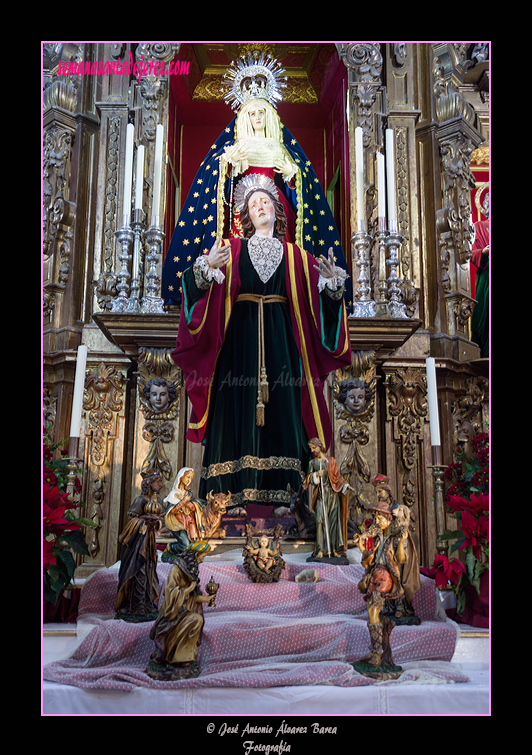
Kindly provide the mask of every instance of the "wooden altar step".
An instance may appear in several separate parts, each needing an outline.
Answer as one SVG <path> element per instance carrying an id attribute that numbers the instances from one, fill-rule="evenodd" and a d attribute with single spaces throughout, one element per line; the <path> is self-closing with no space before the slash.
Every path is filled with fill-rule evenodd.
<path id="1" fill-rule="evenodd" d="M 219 555 L 228 551 L 239 549 L 243 549 L 246 541 L 243 535 L 238 537 L 231 537 L 216 539 L 209 539 L 209 543 L 211 547 L 211 555 Z M 291 553 L 311 553 L 314 549 L 314 541 L 307 540 L 296 538 L 280 537 L 281 551 L 285 555 Z M 157 542 L 159 549 L 164 549 L 167 543 L 173 542 L 172 538 L 158 537 Z"/>
<path id="2" fill-rule="evenodd" d="M 290 533 L 296 531 L 297 527 L 295 517 L 287 516 L 282 517 L 266 516 L 231 517 L 224 514 L 220 525 L 228 535 L 224 538 L 210 538 L 209 542 L 212 552 L 218 555 L 227 551 L 243 548 L 245 544 L 246 526 L 250 525 L 255 532 L 272 532 L 281 525 L 283 533 L 280 539 L 282 554 L 312 552 L 314 548 L 314 541 L 301 538 Z M 158 536 L 157 541 L 160 550 L 172 541 L 172 537 Z"/>

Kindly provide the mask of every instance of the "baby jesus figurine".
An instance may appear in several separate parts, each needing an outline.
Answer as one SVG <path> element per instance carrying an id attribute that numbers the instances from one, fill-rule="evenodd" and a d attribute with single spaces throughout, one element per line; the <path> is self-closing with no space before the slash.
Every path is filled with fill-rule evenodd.
<path id="1" fill-rule="evenodd" d="M 267 572 L 269 572 L 271 568 L 275 563 L 275 557 L 278 553 L 279 547 L 279 543 L 272 549 L 269 548 L 270 543 L 269 539 L 265 534 L 258 539 L 258 547 L 254 548 L 250 545 L 245 545 L 246 549 L 250 551 L 258 567 Z"/>
<path id="2" fill-rule="evenodd" d="M 281 555 L 280 544 L 277 536 L 272 544 L 267 535 L 261 533 L 255 541 L 251 539 L 250 533 L 248 533 L 248 541 L 244 547 L 244 567 L 253 582 L 271 582 L 278 581 L 282 570 L 286 567 Z"/>

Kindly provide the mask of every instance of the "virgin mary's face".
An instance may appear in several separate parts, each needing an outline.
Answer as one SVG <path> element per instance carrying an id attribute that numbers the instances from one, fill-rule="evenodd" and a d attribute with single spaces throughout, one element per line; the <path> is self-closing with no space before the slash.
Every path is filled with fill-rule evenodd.
<path id="1" fill-rule="evenodd" d="M 184 472 L 182 476 L 180 482 L 184 484 L 183 485 L 184 487 L 188 487 L 191 483 L 194 476 L 194 472 L 191 470 L 187 470 L 189 471 Z"/>
<path id="2" fill-rule="evenodd" d="M 249 118 L 255 134 L 255 136 L 263 134 L 265 127 L 266 116 L 265 109 L 258 107 L 254 107 L 249 113 Z"/>

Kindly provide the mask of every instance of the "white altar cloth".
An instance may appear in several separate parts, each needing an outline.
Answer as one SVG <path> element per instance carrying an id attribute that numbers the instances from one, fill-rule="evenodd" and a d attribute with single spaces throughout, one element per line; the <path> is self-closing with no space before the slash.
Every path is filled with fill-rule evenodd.
<path id="1" fill-rule="evenodd" d="M 425 685 L 421 684 L 378 685 L 350 688 L 327 686 L 296 686 L 259 689 L 233 688 L 210 688 L 170 690 L 165 691 L 139 688 L 127 693 L 111 690 L 86 690 L 52 682 L 43 682 L 43 714 L 61 715 L 194 715 L 204 717 L 206 723 L 213 717 L 219 727 L 219 716 L 230 724 L 233 716 L 277 716 L 286 717 L 315 716 L 326 723 L 328 717 L 368 715 L 486 715 L 489 711 L 489 673 L 487 668 L 468 668 L 466 664 L 460 664 L 459 669 L 467 674 L 470 680 L 466 683 Z"/>
<path id="2" fill-rule="evenodd" d="M 261 616 L 258 625 L 249 627 L 259 645 L 279 623 L 279 613 L 284 614 L 282 624 L 294 625 L 289 647 L 297 652 L 295 661 L 292 655 L 274 655 L 261 663 L 262 656 L 241 661 L 238 655 L 239 643 L 222 645 L 229 626 L 232 633 L 242 631 L 237 610 L 227 614 L 222 609 L 222 584 L 217 601 L 220 608 L 206 614 L 206 624 L 211 618 L 211 631 L 201 648 L 207 673 L 202 683 L 180 683 L 145 685 L 140 670 L 126 668 L 111 676 L 111 684 L 101 684 L 88 674 L 88 684 L 70 684 L 72 650 L 86 642 L 90 630 L 114 632 L 114 627 L 142 636 L 140 644 L 136 635 L 133 643 L 142 657 L 140 667 L 147 650 L 141 650 L 147 629 L 126 627 L 106 616 L 118 569 L 113 568 L 98 577 L 102 593 L 97 608 L 88 589 L 85 611 L 80 601 L 81 621 L 77 624 L 78 637 L 49 638 L 44 649 L 43 714 L 67 715 L 190 715 L 228 717 L 228 724 L 234 716 L 295 716 L 410 715 L 462 715 L 487 714 L 489 710 L 489 671 L 486 662 L 466 663 L 462 653 L 459 663 L 452 663 L 460 631 L 457 625 L 442 616 L 436 635 L 445 638 L 439 651 L 431 653 L 425 646 L 420 657 L 416 657 L 415 646 L 409 639 L 403 644 L 400 630 L 428 632 L 427 616 L 420 627 L 396 627 L 392 635 L 400 640 L 394 650 L 394 660 L 404 668 L 403 675 L 396 681 L 360 680 L 350 666 L 351 654 L 359 652 L 360 636 L 365 619 L 356 606 L 352 616 L 344 612 L 342 595 L 348 595 L 348 605 L 354 606 L 357 597 L 353 589 L 358 573 L 342 575 L 334 614 L 327 618 L 322 615 L 323 587 L 334 593 L 339 583 L 328 570 L 320 570 L 324 584 L 317 583 L 312 601 L 303 600 L 305 617 L 290 616 L 289 598 L 295 584 L 280 585 L 278 598 L 285 591 L 287 599 L 269 607 L 267 593 L 273 585 L 254 586 L 244 580 L 237 590 L 262 589 L 266 613 Z M 214 572 L 217 581 L 232 570 L 225 568 L 240 555 L 230 554 L 205 560 L 202 583 Z M 298 641 L 307 634 L 312 638 L 317 631 L 327 639 L 325 656 L 308 651 L 308 643 Z M 307 566 L 302 555 L 285 556 L 290 577 Z M 235 598 L 226 584 L 226 604 Z M 425 598 L 430 604 L 430 593 L 425 585 Z M 222 652 L 221 666 L 213 661 Z M 73 664 L 83 668 L 83 657 Z M 235 674 L 236 685 L 230 684 L 231 673 Z M 453 638 L 449 651 L 449 632 Z M 251 686 L 245 683 L 248 672 Z"/>

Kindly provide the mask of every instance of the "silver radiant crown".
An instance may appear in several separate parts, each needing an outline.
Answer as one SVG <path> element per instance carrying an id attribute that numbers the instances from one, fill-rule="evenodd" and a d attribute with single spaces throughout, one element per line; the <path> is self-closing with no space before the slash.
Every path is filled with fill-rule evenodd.
<path id="1" fill-rule="evenodd" d="M 276 59 L 269 54 L 259 54 L 255 52 L 239 58 L 236 63 L 232 62 L 230 67 L 224 75 L 223 81 L 229 89 L 224 96 L 226 103 L 230 105 L 233 110 L 237 110 L 252 99 L 266 99 L 272 106 L 276 107 L 278 101 L 282 99 L 281 90 L 287 87 L 286 77 L 281 76 L 285 71 Z"/>
<path id="2" fill-rule="evenodd" d="M 252 191 L 259 190 L 265 190 L 272 194 L 278 200 L 278 191 L 273 180 L 269 177 L 265 175 L 252 173 L 245 176 L 241 179 L 235 188 L 234 193 L 234 204 L 236 209 L 240 212 L 243 210 L 247 197 Z"/>

